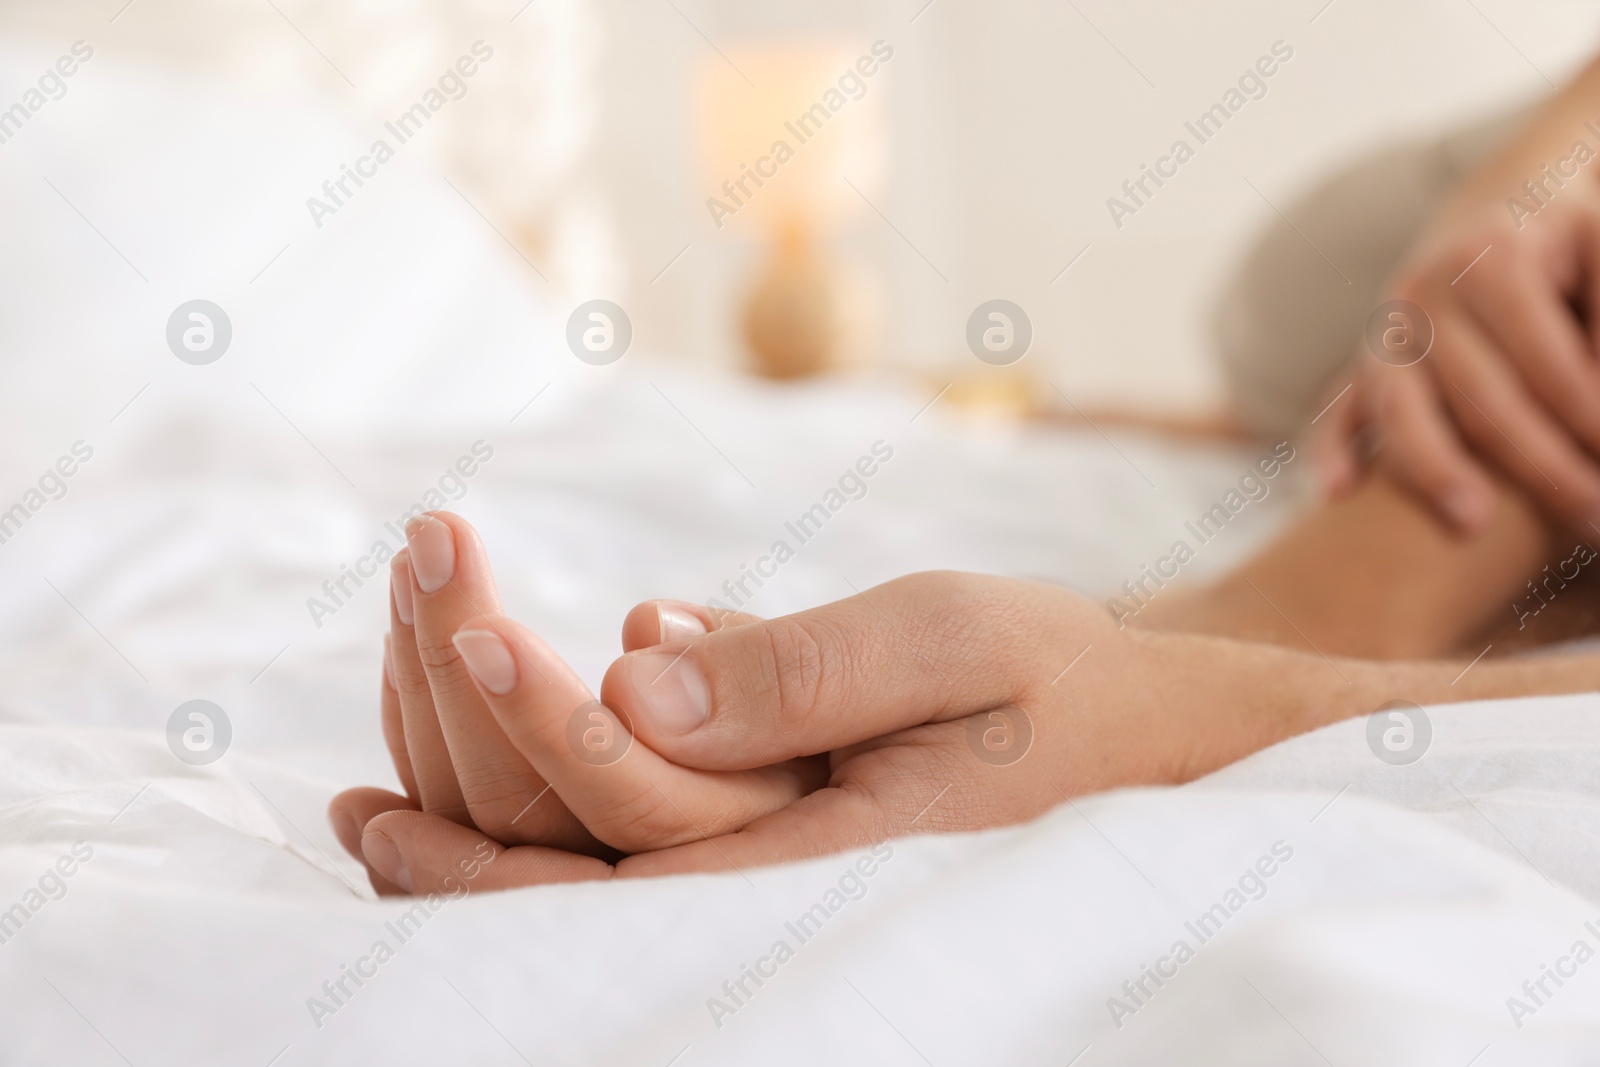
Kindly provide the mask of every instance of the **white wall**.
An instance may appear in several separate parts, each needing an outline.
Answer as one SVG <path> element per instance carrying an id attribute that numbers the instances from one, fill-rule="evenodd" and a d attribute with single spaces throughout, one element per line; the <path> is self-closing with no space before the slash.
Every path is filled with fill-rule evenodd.
<path id="1" fill-rule="evenodd" d="M 1337 0 L 1318 15 L 1323 2 L 1106 0 L 937 0 L 912 22 L 925 0 L 809 5 L 804 19 L 774 0 L 674 0 L 681 15 L 666 3 L 607 3 L 600 75 L 601 122 L 591 175 L 607 191 L 623 243 L 641 338 L 694 359 L 736 363 L 735 304 L 750 270 L 751 248 L 711 227 L 684 109 L 690 72 L 718 56 L 694 27 L 725 49 L 751 37 L 831 28 L 867 44 L 880 37 L 893 43 L 897 54 L 871 90 L 889 95 L 892 177 L 877 205 L 950 281 L 945 282 L 876 215 L 859 219 L 845 245 L 880 271 L 888 295 L 879 347 L 882 360 L 932 369 L 971 367 L 962 342 L 964 320 L 978 301 L 999 295 L 1018 301 L 1034 319 L 1037 341 L 1029 365 L 1083 403 L 1196 411 L 1221 402 L 1220 382 L 1207 349 L 1206 309 L 1228 266 L 1259 227 L 1282 223 L 1246 180 L 1282 208 L 1319 172 L 1387 139 L 1437 132 L 1452 121 L 1549 90 L 1529 59 L 1558 84 L 1599 40 L 1597 4 L 1532 0 Z M 1110 221 L 1105 199 L 1161 152 L 1251 64 L 1280 38 L 1295 49 L 1261 99 L 1250 103 L 1120 232 Z M 688 242 L 692 250 L 653 287 L 646 283 Z M 1054 285 L 1050 281 L 1087 244 L 1091 250 Z"/>
<path id="2" fill-rule="evenodd" d="M 640 346 L 709 365 L 738 365 L 737 311 L 756 259 L 748 239 L 711 225 L 695 144 L 692 85 L 702 66 L 746 42 L 807 36 L 891 42 L 896 56 L 870 86 L 888 110 L 889 179 L 874 201 L 905 237 L 863 210 L 836 249 L 866 272 L 880 307 L 870 349 L 877 362 L 921 368 L 934 378 L 974 368 L 962 342 L 965 319 L 979 300 L 1006 296 L 1030 311 L 1037 337 L 1025 368 L 1064 387 L 1079 403 L 1200 412 L 1221 402 L 1220 380 L 1209 357 L 1206 308 L 1230 264 L 1259 227 L 1283 224 L 1248 183 L 1282 208 L 1322 170 L 1386 139 L 1438 132 L 1448 122 L 1549 90 L 1543 75 L 1559 83 L 1599 39 L 1600 6 L 1585 0 L 1228 0 L 932 0 L 534 0 L 529 6 L 498 0 L 280 0 L 279 5 L 359 87 L 353 90 L 270 6 L 206 0 L 139 0 L 111 21 L 126 1 L 11 0 L 0 7 L 0 25 L 87 38 L 113 56 L 142 56 L 269 90 L 320 94 L 360 122 L 382 111 L 462 40 L 489 32 L 506 57 L 430 147 L 504 229 L 531 243 L 561 301 L 607 295 L 630 308 Z M 1280 38 L 1296 55 L 1157 198 L 1118 231 L 1104 202 Z M 690 250 L 653 286 L 649 282 L 688 244 Z M 1091 248 L 1059 281 L 1050 282 L 1085 245 Z"/>

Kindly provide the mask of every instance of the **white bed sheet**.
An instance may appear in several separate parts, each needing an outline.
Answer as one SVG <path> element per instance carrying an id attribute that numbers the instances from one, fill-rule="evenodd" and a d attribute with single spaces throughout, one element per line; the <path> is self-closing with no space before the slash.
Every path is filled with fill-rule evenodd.
<path id="1" fill-rule="evenodd" d="M 5 727 L 0 883 L 13 893 L 81 839 L 95 854 L 0 952 L 8 1018 L 4 1062 L 268 1062 L 427 1062 L 435 1058 L 490 1063 L 965 1063 L 1286 1063 L 1487 1064 L 1590 1063 L 1600 1032 L 1594 973 L 1584 968 L 1518 1029 L 1505 1004 L 1589 931 L 1599 912 L 1591 900 L 1550 884 L 1534 869 L 1577 847 L 1570 819 L 1594 825 L 1596 792 L 1577 782 L 1538 818 L 1507 819 L 1515 796 L 1472 780 L 1495 764 L 1444 739 L 1426 761 L 1477 788 L 1475 798 L 1529 859 L 1497 853 L 1436 825 L 1431 817 L 1356 795 L 1266 791 L 1258 779 L 1309 768 L 1318 748 L 1362 748 L 1361 734 L 1348 723 L 1264 754 L 1225 787 L 1123 793 L 1080 801 L 1025 827 L 973 835 L 895 841 L 871 878 L 803 944 L 789 926 L 837 885 L 858 855 L 728 875 L 479 894 L 444 904 L 406 944 L 393 930 L 406 905 L 361 901 L 329 863 L 335 847 L 320 826 L 285 815 L 325 795 L 323 782 L 240 755 L 221 774 L 181 771 L 149 731 Z M 1592 697 L 1460 708 L 1448 718 L 1457 739 L 1514 751 L 1524 723 L 1562 733 L 1596 710 Z M 1207 944 L 1190 927 L 1273 848 L 1289 856 Z M 709 1003 L 782 938 L 795 954 L 732 1015 L 712 1013 Z M 1109 1005 L 1181 938 L 1195 954 L 1121 1024 Z M 381 940 L 396 951 L 336 1012 L 322 987 Z"/>
<path id="2" fill-rule="evenodd" d="M 1429 756 L 1403 769 L 1373 759 L 1358 720 L 1286 743 L 1187 789 L 1094 798 L 1015 831 L 901 842 L 868 891 L 720 1029 L 706 1004 L 838 878 L 853 857 L 740 875 L 478 895 L 451 904 L 342 1010 L 316 1027 L 307 999 L 361 954 L 403 908 L 368 900 L 321 817 L 330 793 L 354 782 L 392 783 L 373 715 L 385 591 L 370 585 L 318 630 L 303 603 L 470 442 L 324 442 L 359 478 L 354 494 L 294 439 L 251 447 L 245 427 L 169 420 L 151 406 L 149 428 L 0 551 L 12 620 L 0 643 L 7 686 L 0 745 L 0 904 L 9 904 L 77 839 L 96 855 L 0 953 L 0 982 L 16 1012 L 3 1062 L 33 1063 L 44 1053 L 181 1062 L 353 1062 L 480 1056 L 485 1062 L 668 1063 L 798 1062 L 1066 1063 L 1184 1061 L 1466 1063 L 1579 1062 L 1600 1042 L 1600 1017 L 1587 971 L 1518 1030 L 1505 1003 L 1600 916 L 1595 696 L 1439 708 Z M 1039 577 L 1091 590 L 1114 585 L 1235 476 L 1250 456 L 1174 449 L 1139 439 L 999 431 L 916 414 L 919 395 L 853 382 L 792 393 L 653 373 L 549 405 L 503 437 L 457 507 L 485 530 L 511 610 L 543 630 L 593 681 L 615 651 L 615 628 L 627 605 L 647 595 L 709 596 L 869 443 L 874 426 L 896 442 L 895 458 L 751 605 L 772 614 L 834 597 L 913 568 L 948 566 Z M 1279 839 L 1295 858 L 1146 1008 L 1116 1026 L 1107 1002 Z M 177 703 L 214 699 L 234 722 L 234 748 L 212 769 L 190 769 L 171 758 L 160 730 Z M 1272 497 L 1230 548 L 1242 552 L 1283 518 Z M 697 422 L 761 488 L 751 489 L 656 389 Z"/>

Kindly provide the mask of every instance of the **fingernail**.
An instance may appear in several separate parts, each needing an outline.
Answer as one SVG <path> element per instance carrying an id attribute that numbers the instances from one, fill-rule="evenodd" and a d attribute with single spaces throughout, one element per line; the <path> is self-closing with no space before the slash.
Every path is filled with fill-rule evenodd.
<path id="1" fill-rule="evenodd" d="M 687 655 L 662 652 L 640 652 L 627 657 L 631 685 L 636 697 L 635 709 L 639 715 L 649 720 L 660 733 L 667 735 L 685 734 L 704 724 L 709 715 L 709 692 L 703 674 Z"/>
<path id="2" fill-rule="evenodd" d="M 452 640 L 472 676 L 486 689 L 497 695 L 506 695 L 516 686 L 518 675 L 514 657 L 505 641 L 495 632 L 484 630 L 464 630 L 455 634 Z"/>
<path id="3" fill-rule="evenodd" d="M 395 557 L 391 567 L 391 584 L 396 613 L 401 623 L 409 626 L 414 624 L 413 596 L 411 586 L 411 572 L 408 553 L 403 551 Z"/>
<path id="4" fill-rule="evenodd" d="M 364 834 L 361 839 L 362 854 L 380 876 L 406 892 L 412 892 L 411 876 L 403 857 L 394 842 L 383 833 L 374 831 Z"/>
<path id="5" fill-rule="evenodd" d="M 448 525 L 429 515 L 418 515 L 406 523 L 406 530 L 412 565 L 418 586 L 426 593 L 433 593 L 448 583 L 453 576 L 456 558 L 454 539 Z"/>
<path id="6" fill-rule="evenodd" d="M 692 614 L 681 608 L 664 605 L 657 605 L 658 621 L 659 643 L 666 643 L 703 635 L 708 632 L 706 626 Z"/>
<path id="7" fill-rule="evenodd" d="M 385 633 L 384 638 L 383 672 L 385 684 L 392 690 L 398 690 L 394 677 L 395 673 L 394 668 L 391 635 Z"/>

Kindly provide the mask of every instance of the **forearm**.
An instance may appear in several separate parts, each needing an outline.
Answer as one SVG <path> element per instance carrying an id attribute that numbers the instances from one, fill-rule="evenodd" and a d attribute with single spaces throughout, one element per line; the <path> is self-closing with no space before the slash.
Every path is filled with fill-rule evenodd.
<path id="1" fill-rule="evenodd" d="M 1149 693 L 1188 733 L 1187 760 L 1177 769 L 1175 780 L 1188 781 L 1291 737 L 1350 718 L 1368 715 L 1394 700 L 1430 705 L 1499 698 L 1584 692 L 1600 688 L 1600 654 L 1503 661 L 1486 660 L 1382 662 L 1336 657 L 1221 638 L 1181 634 L 1141 634 L 1136 637 L 1156 667 L 1151 676 L 1162 680 Z"/>

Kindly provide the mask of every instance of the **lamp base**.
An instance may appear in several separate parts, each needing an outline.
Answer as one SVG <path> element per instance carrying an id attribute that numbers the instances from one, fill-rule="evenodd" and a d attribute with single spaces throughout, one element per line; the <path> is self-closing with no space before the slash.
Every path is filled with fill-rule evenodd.
<path id="1" fill-rule="evenodd" d="M 794 379 L 814 376 L 834 369 L 840 364 L 845 330 L 838 272 L 820 255 L 808 227 L 793 220 L 785 225 L 772 246 L 772 257 L 746 300 L 742 324 L 744 337 L 750 352 L 754 374 L 773 379 Z"/>

